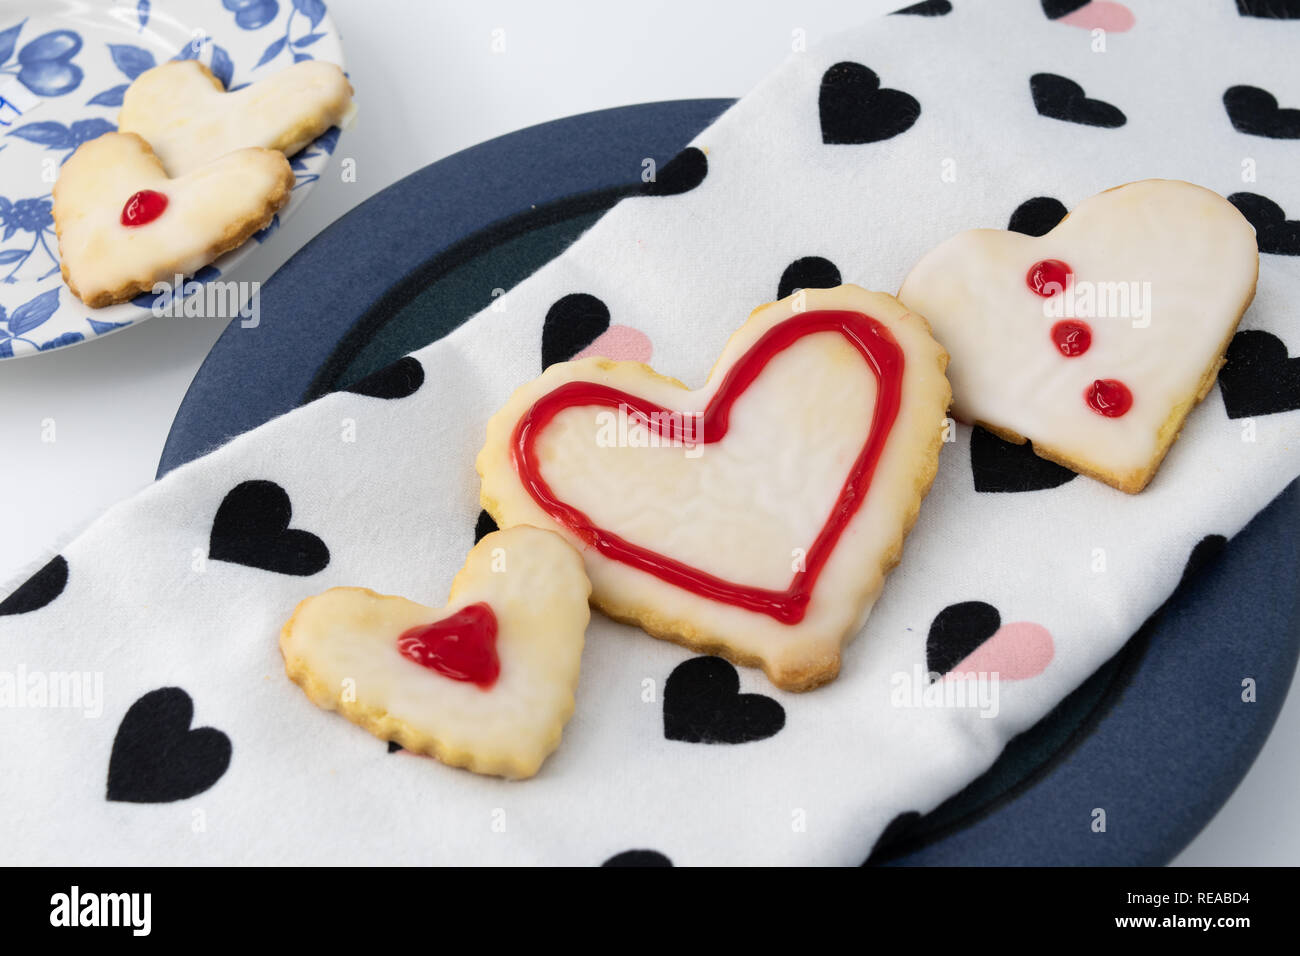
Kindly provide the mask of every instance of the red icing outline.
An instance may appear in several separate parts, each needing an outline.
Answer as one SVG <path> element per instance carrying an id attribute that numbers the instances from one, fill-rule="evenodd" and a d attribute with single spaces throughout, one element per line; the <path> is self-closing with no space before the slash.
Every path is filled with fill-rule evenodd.
<path id="1" fill-rule="evenodd" d="M 637 545 L 594 525 L 585 513 L 557 499 L 541 475 L 534 449 L 538 436 L 560 411 L 571 407 L 590 406 L 616 408 L 623 405 L 646 418 L 645 425 L 662 436 L 663 415 L 667 412 L 671 439 L 683 440 L 682 416 L 613 387 L 586 381 L 567 382 L 537 400 L 517 422 L 512 441 L 512 463 L 531 496 L 551 517 L 602 554 L 709 599 L 765 614 L 785 624 L 802 621 L 817 579 L 844 530 L 863 501 L 900 408 L 904 352 L 885 325 L 863 313 L 841 310 L 819 310 L 794 316 L 772 327 L 729 369 L 696 425 L 691 440 L 703 445 L 719 441 L 728 433 L 730 409 L 774 356 L 809 334 L 838 331 L 864 356 L 878 383 L 877 399 L 868 436 L 823 527 L 806 553 L 803 571 L 797 572 L 785 591 L 739 585 Z"/>

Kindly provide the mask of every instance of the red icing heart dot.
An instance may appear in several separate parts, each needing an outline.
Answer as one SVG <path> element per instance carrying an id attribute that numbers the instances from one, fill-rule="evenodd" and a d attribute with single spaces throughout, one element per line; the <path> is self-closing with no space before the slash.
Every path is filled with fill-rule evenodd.
<path id="1" fill-rule="evenodd" d="M 1027 286 L 1037 295 L 1047 298 L 1057 294 L 1065 289 L 1068 281 L 1072 276 L 1072 271 L 1068 265 L 1061 260 L 1047 259 L 1035 263 L 1029 270 L 1026 277 Z"/>
<path id="2" fill-rule="evenodd" d="M 403 657 L 452 679 L 475 684 L 485 690 L 494 685 L 500 673 L 500 663 L 496 650 L 497 620 L 490 606 L 480 602 L 466 607 L 442 620 L 408 629 L 397 640 L 398 651 Z"/>
<path id="3" fill-rule="evenodd" d="M 144 225 L 157 219 L 165 210 L 168 204 L 168 198 L 165 194 L 152 190 L 142 190 L 133 194 L 126 202 L 122 211 L 120 220 L 122 225 L 131 227 Z"/>
<path id="4" fill-rule="evenodd" d="M 1113 379 L 1095 380 L 1085 393 L 1085 399 L 1090 407 L 1097 413 L 1106 417 L 1120 417 L 1129 411 L 1133 403 L 1132 393 L 1124 383 Z"/>
<path id="5" fill-rule="evenodd" d="M 1059 321 L 1052 327 L 1051 336 L 1053 341 L 1060 352 L 1067 357 L 1076 357 L 1085 353 L 1091 345 L 1091 329 L 1087 324 L 1076 320 Z"/>

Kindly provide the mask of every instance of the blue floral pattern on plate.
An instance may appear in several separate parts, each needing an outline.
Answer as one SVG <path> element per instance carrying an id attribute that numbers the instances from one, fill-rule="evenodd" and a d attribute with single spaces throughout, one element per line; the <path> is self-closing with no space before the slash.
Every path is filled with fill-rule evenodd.
<path id="1" fill-rule="evenodd" d="M 50 194 L 59 168 L 81 144 L 115 128 L 116 115 L 129 84 L 144 71 L 168 59 L 197 59 L 231 91 L 302 60 L 316 58 L 343 64 L 341 43 L 323 0 L 135 0 L 15 0 L 0 11 L 0 184 L 0 344 L 0 359 L 36 354 L 93 339 L 152 317 L 157 296 L 145 293 L 128 303 L 97 310 L 86 309 L 62 284 Z M 255 239 L 200 271 L 181 294 L 228 271 L 255 247 L 269 240 L 319 179 L 337 145 L 339 129 L 331 129 L 290 160 L 297 179 L 291 201 Z"/>
<path id="2" fill-rule="evenodd" d="M 82 39 L 76 32 L 64 29 L 50 31 L 35 37 L 19 47 L 18 39 L 26 20 L 0 32 L 0 73 L 16 76 L 19 82 L 36 95 L 50 97 L 66 94 L 79 86 L 84 76 L 82 68 L 72 61 L 82 48 Z"/>

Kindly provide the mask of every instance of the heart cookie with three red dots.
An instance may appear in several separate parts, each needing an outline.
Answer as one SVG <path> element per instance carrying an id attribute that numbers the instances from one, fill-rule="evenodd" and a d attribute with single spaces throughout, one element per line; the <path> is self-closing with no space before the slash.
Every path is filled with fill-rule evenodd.
<path id="1" fill-rule="evenodd" d="M 271 148 L 291 157 L 332 126 L 342 122 L 351 105 L 352 89 L 342 70 L 335 64 L 316 60 L 304 61 L 234 92 L 228 92 L 206 66 L 193 60 L 170 61 L 141 73 L 126 91 L 118 121 L 119 131 L 136 133 L 148 141 L 170 176 L 183 176 L 227 153 L 249 147 Z"/>
<path id="2" fill-rule="evenodd" d="M 1146 180 L 1111 189 L 1085 201 L 1041 238 L 991 229 L 969 230 L 946 240 L 920 260 L 906 278 L 898 298 L 925 316 L 950 355 L 955 416 L 1015 442 L 1032 441 L 1035 453 L 1129 493 L 1139 492 L 1151 481 L 1191 410 L 1210 391 L 1239 321 L 1254 296 L 1259 256 L 1253 227 L 1231 203 L 1209 190 L 1182 181 Z"/>
<path id="3" fill-rule="evenodd" d="M 555 364 L 518 390 L 488 424 L 486 442 L 477 459 L 483 506 L 502 527 L 525 523 L 555 530 L 583 552 L 597 608 L 662 638 L 763 670 L 782 689 L 801 691 L 824 684 L 839 673 L 842 647 L 861 629 L 936 473 L 950 392 L 944 373 L 946 357 L 923 320 L 892 297 L 847 285 L 832 289 L 808 289 L 756 310 L 728 342 L 707 383 L 695 391 L 636 362 L 589 358 Z"/>
<path id="4" fill-rule="evenodd" d="M 453 583 L 447 607 L 435 608 L 362 588 L 338 587 L 302 601 L 281 631 L 280 644 L 287 673 L 319 707 L 336 711 L 380 738 L 473 772 L 516 778 L 532 777 L 560 741 L 562 730 L 572 712 L 589 610 L 590 587 L 580 556 L 556 534 L 523 526 L 487 534 L 471 551 Z"/>
<path id="5" fill-rule="evenodd" d="M 62 169 L 53 191 L 53 211 L 64 281 L 78 298 L 93 309 L 126 300 L 152 289 L 156 282 L 172 282 L 177 274 L 190 275 L 267 226 L 289 197 L 295 177 L 283 153 L 260 148 L 238 149 L 180 177 L 170 179 L 147 142 L 133 133 L 108 133 L 80 146 Z"/>

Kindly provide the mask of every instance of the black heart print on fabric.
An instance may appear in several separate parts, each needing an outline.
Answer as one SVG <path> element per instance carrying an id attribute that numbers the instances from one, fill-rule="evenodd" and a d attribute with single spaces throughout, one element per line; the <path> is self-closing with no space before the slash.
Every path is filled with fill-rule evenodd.
<path id="1" fill-rule="evenodd" d="M 107 800 L 136 803 L 163 803 L 186 799 L 208 790 L 222 777 L 231 762 L 232 743 L 225 733 L 210 727 L 190 728 L 193 717 L 193 704 L 189 695 L 181 688 L 167 687 L 146 693 L 132 705 L 119 725 L 112 748 L 107 781 Z"/>
<path id="2" fill-rule="evenodd" d="M 1194 579 L 1204 570 L 1213 565 L 1226 549 L 1227 539 L 1224 535 L 1215 533 L 1206 535 L 1195 545 L 1182 573 L 1176 590 L 1184 587 L 1189 581 Z"/>
<path id="3" fill-rule="evenodd" d="M 31 576 L 0 603 L 0 616 L 23 614 L 38 610 L 48 605 L 64 591 L 68 578 L 68 565 L 66 559 L 59 554 Z"/>
<path id="4" fill-rule="evenodd" d="M 893 11 L 893 15 L 912 15 L 930 17 L 943 16 L 952 12 L 952 4 L 947 0 L 922 0 L 924 1 Z"/>
<path id="5" fill-rule="evenodd" d="M 669 196 L 678 195 L 692 190 L 703 182 L 708 172 L 708 161 L 704 151 L 692 146 L 684 149 L 661 168 L 657 169 L 654 180 L 641 184 L 640 193 L 650 196 Z"/>
<path id="6" fill-rule="evenodd" d="M 485 536 L 498 530 L 498 525 L 492 516 L 485 510 L 481 510 L 476 523 L 474 541 L 475 545 Z"/>
<path id="7" fill-rule="evenodd" d="M 419 361 L 412 357 L 406 356 L 368 375 L 345 389 L 345 391 L 370 397 L 389 400 L 404 398 L 414 394 L 424 384 L 425 376 L 423 367 Z"/>
<path id="8" fill-rule="evenodd" d="M 976 425 L 971 433 L 971 464 L 975 490 L 979 492 L 997 493 L 1038 491 L 1056 488 L 1075 478 L 1077 473 L 1056 463 L 1040 457 L 1034 451 L 1031 443 L 1027 441 L 1020 445 L 1007 441 Z"/>
<path id="9" fill-rule="evenodd" d="M 1020 204 L 1013 213 L 1008 224 L 1008 230 L 1036 237 L 1044 236 L 1069 214 L 1063 203 L 1053 197 L 1034 197 Z"/>
<path id="10" fill-rule="evenodd" d="M 880 862 L 887 854 L 893 848 L 906 837 L 911 828 L 920 820 L 922 815 L 916 811 L 906 811 L 895 816 L 882 832 L 873 846 L 866 863 L 868 865 Z"/>
<path id="11" fill-rule="evenodd" d="M 635 849 L 622 852 L 611 857 L 603 863 L 601 867 L 673 867 L 672 862 L 667 856 L 655 850 L 641 849 Z"/>
<path id="12" fill-rule="evenodd" d="M 1037 73 L 1030 78 L 1031 93 L 1036 110 L 1042 116 L 1067 122 L 1104 128 L 1118 128 L 1126 124 L 1126 116 L 1120 109 L 1105 101 L 1088 98 L 1079 84 L 1065 77 L 1049 73 Z"/>
<path id="13" fill-rule="evenodd" d="M 914 97 L 900 90 L 881 88 L 879 76 L 864 64 L 846 61 L 831 66 L 822 77 L 819 96 L 819 111 L 823 142 L 827 144 L 865 144 L 889 139 L 909 129 L 920 116 L 921 106 Z"/>
<path id="14" fill-rule="evenodd" d="M 1258 247 L 1261 252 L 1283 255 L 1300 255 L 1300 220 L 1288 220 L 1282 208 L 1270 199 L 1254 193 L 1243 192 L 1230 195 L 1228 199 L 1247 219 L 1256 230 Z"/>
<path id="15" fill-rule="evenodd" d="M 1218 379 L 1228 417 L 1235 419 L 1300 410 L 1300 357 L 1289 357 L 1286 343 L 1270 333 L 1260 330 L 1244 330 L 1237 332 L 1229 346 Z"/>
<path id="16" fill-rule="evenodd" d="M 807 256 L 794 261 L 784 270 L 778 284 L 777 299 L 783 299 L 801 289 L 816 288 L 834 288 L 842 283 L 840 272 L 836 266 L 829 260 L 819 256 Z"/>
<path id="17" fill-rule="evenodd" d="M 551 306 L 544 320 L 541 347 L 542 366 L 543 370 L 558 362 L 566 361 L 590 345 L 610 328 L 610 312 L 604 302 L 595 296 L 585 293 L 572 293 L 562 297 Z"/>
<path id="18" fill-rule="evenodd" d="M 926 659 L 929 672 L 940 675 L 947 673 L 999 630 L 1001 623 L 1000 613 L 992 605 L 979 601 L 967 601 L 947 606 L 935 618 L 928 633 L 926 645 Z"/>
<path id="19" fill-rule="evenodd" d="M 329 550 L 320 538 L 305 530 L 290 528 L 292 507 L 288 493 L 276 483 L 266 480 L 249 480 L 238 485 L 225 496 L 215 516 L 210 536 L 209 555 L 211 559 L 289 575 L 310 576 L 324 569 L 329 563 Z"/>
<path id="20" fill-rule="evenodd" d="M 1300 19 L 1300 0 L 1236 0 L 1238 12 L 1242 16 L 1269 19 Z"/>
<path id="21" fill-rule="evenodd" d="M 785 726 L 785 711 L 779 703 L 763 694 L 739 694 L 739 678 L 735 667 L 722 658 L 703 655 L 679 664 L 666 680 L 663 696 L 664 735 L 667 739 L 692 743 L 721 744 L 737 744 L 765 739 L 779 732 Z"/>
<path id="22" fill-rule="evenodd" d="M 1223 103 L 1233 127 L 1241 133 L 1279 139 L 1300 139 L 1300 109 L 1280 107 L 1276 98 L 1264 89 L 1243 85 L 1230 87 L 1223 95 Z"/>
<path id="23" fill-rule="evenodd" d="M 1088 5 L 1091 0 L 1042 0 L 1041 5 L 1044 13 L 1048 19 L 1055 20 L 1068 15 Z"/>

